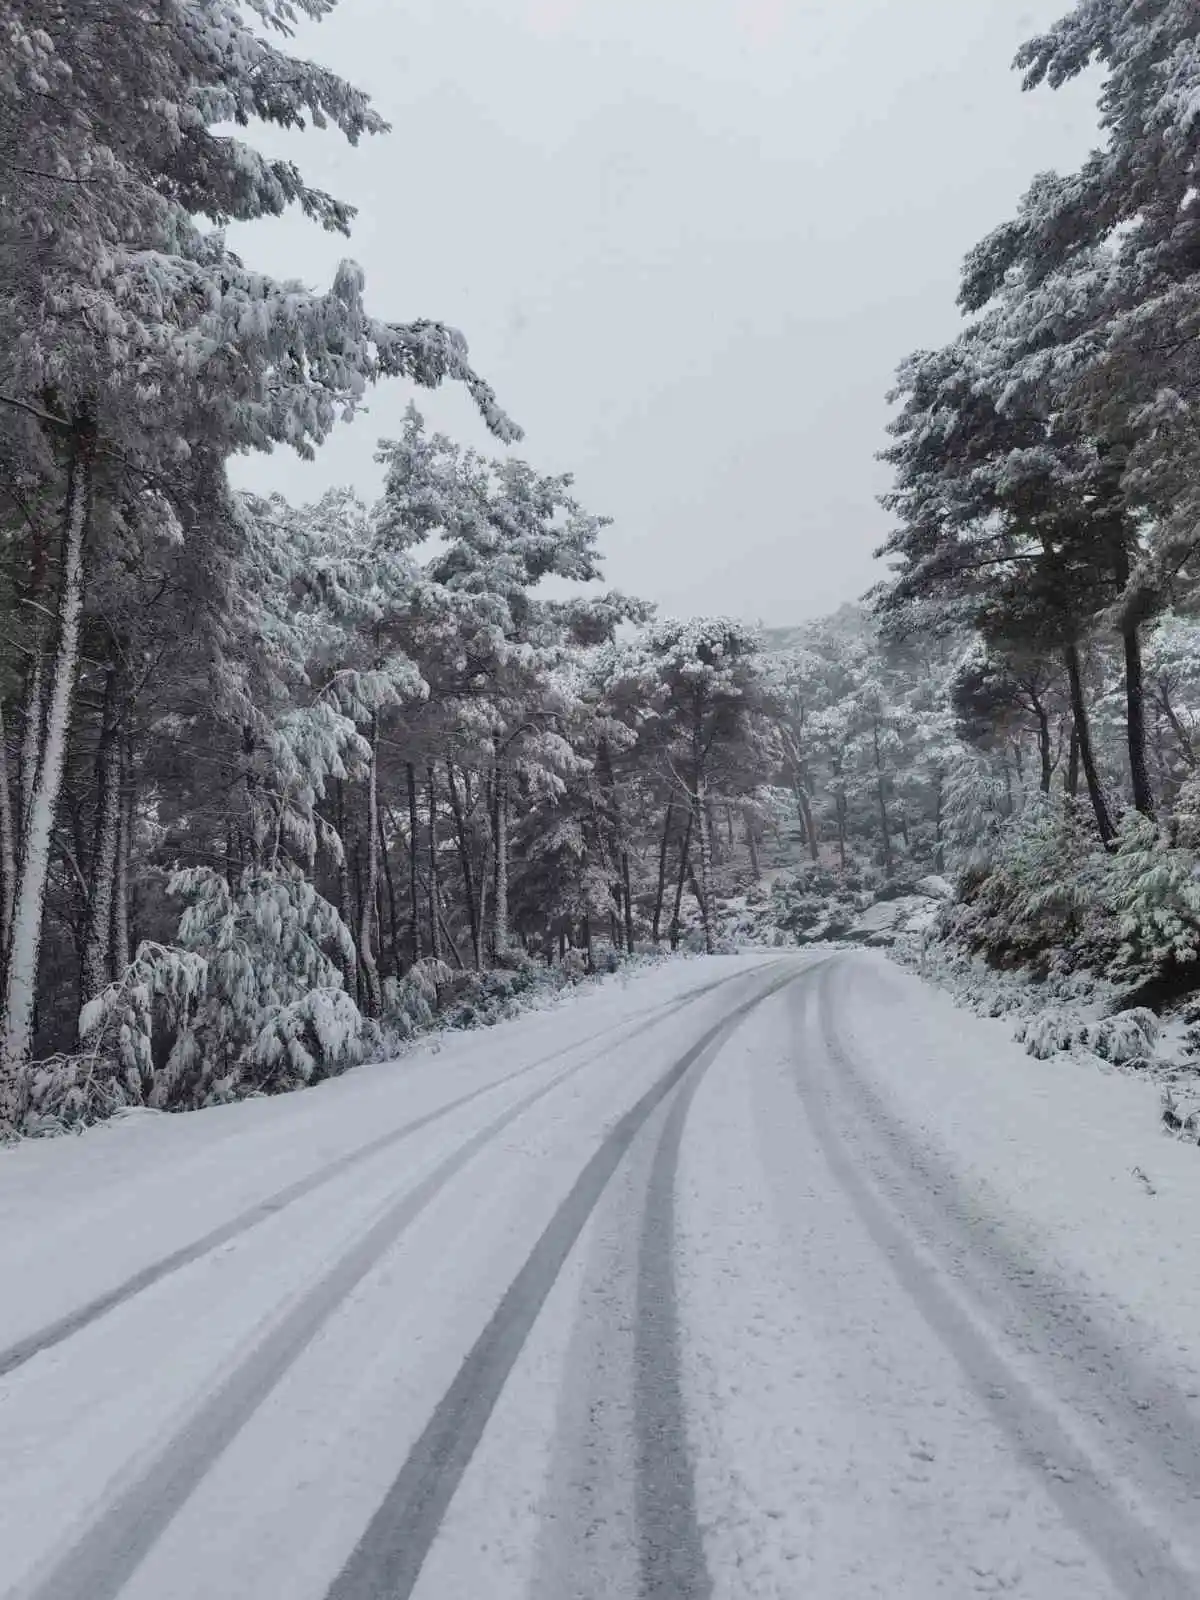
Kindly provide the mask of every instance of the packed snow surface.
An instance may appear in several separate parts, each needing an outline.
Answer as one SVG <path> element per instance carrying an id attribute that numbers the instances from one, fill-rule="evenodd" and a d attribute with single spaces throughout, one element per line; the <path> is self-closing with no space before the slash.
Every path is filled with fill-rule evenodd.
<path id="1" fill-rule="evenodd" d="M 874 954 L 818 952 L 683 961 L 610 983 L 557 1010 L 448 1040 L 300 1094 L 177 1117 L 149 1115 L 0 1154 L 0 1593 L 15 1600 L 370 1600 L 814 1597 L 1022 1595 L 1030 1600 L 1171 1600 L 1200 1592 L 1200 1295 L 1194 1244 L 1200 1177 L 1196 1150 L 1161 1137 L 1153 1086 L 1061 1058 L 1035 1062 L 1004 1034 Z"/>

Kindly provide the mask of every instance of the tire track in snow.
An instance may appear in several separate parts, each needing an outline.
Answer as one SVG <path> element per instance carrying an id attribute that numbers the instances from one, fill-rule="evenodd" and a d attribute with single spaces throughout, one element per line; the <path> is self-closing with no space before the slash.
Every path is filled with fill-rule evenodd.
<path id="1" fill-rule="evenodd" d="M 360 1540 L 327 1593 L 328 1600 L 410 1600 L 447 1509 L 473 1455 L 509 1375 L 566 1260 L 631 1143 L 655 1110 L 709 1051 L 715 1052 L 745 1014 L 798 976 L 794 970 L 758 992 L 705 1032 L 611 1129 L 552 1218 L 434 1412 Z M 666 1600 L 699 1591 L 660 1589 L 650 1592 Z M 656 1519 L 649 1524 L 659 1534 L 664 1523 Z M 690 1544 L 699 1545 L 699 1533 L 687 1535 Z M 664 1457 L 652 1454 L 656 1466 Z"/>
<path id="2" fill-rule="evenodd" d="M 471 1091 L 344 1154 L 314 1172 L 290 1184 L 195 1241 L 163 1257 L 83 1305 L 0 1350 L 0 1379 L 4 1378 L 40 1354 L 54 1348 L 171 1275 L 199 1261 L 273 1217 L 296 1202 L 313 1195 L 360 1164 L 400 1144 L 431 1125 L 494 1090 L 501 1089 L 577 1049 L 587 1048 L 597 1039 L 632 1026 L 634 1037 L 649 1017 L 660 1011 L 666 1015 L 744 975 L 734 974 L 688 992 L 679 999 L 658 1005 L 564 1048 L 560 1048 L 503 1077 Z"/>
<path id="3" fill-rule="evenodd" d="M 914 1245 L 903 1209 L 891 1209 L 863 1175 L 834 1119 L 829 1084 L 819 1084 L 803 1067 L 810 1039 L 803 1030 L 804 1008 L 813 997 L 818 999 L 825 1052 L 838 1067 L 838 1080 L 854 1093 L 860 1112 L 874 1121 L 877 1134 L 886 1122 L 893 1141 L 903 1137 L 835 1040 L 829 989 L 833 966 L 828 964 L 814 989 L 806 985 L 792 997 L 797 1045 L 791 1079 L 830 1170 L 897 1279 L 1013 1447 L 1018 1458 L 1032 1470 L 1064 1518 L 1103 1564 L 1118 1592 L 1134 1600 L 1196 1600 L 1198 1579 L 1178 1562 L 1167 1543 L 1137 1518 L 996 1347 L 962 1308 Z"/>
<path id="4" fill-rule="evenodd" d="M 209 1470 L 340 1306 L 411 1224 L 481 1150 L 542 1099 L 609 1053 L 610 1045 L 557 1074 L 488 1123 L 403 1196 L 389 1204 L 364 1235 L 291 1309 L 112 1503 L 101 1509 L 85 1532 L 43 1574 L 18 1591 L 22 1600 L 114 1600 L 168 1525 Z M 637 1032 L 644 1032 L 733 978 L 722 979 L 656 1009 L 663 1014 L 640 1022 Z"/>
<path id="5" fill-rule="evenodd" d="M 681 1375 L 680 1335 L 675 1258 L 675 1188 L 683 1130 L 696 1093 L 709 1066 L 728 1036 L 729 1029 L 712 1045 L 674 1099 L 662 1131 L 649 1176 L 638 1259 L 634 1356 L 635 1494 L 641 1596 L 662 1600 L 706 1600 L 713 1592 L 697 1516 L 694 1474 L 688 1444 Z"/>

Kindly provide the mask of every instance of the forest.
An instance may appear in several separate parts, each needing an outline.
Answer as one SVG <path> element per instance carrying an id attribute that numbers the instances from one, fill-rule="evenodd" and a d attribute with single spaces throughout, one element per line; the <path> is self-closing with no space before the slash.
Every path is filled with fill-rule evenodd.
<path id="1" fill-rule="evenodd" d="M 224 227 L 297 209 L 320 228 L 348 235 L 353 211 L 253 145 L 252 126 L 336 128 L 351 145 L 388 132 L 367 98 L 333 74 L 288 53 L 295 24 L 327 14 L 333 0 L 218 0 L 158 7 L 154 28 L 125 0 L 55 10 L 40 0 L 0 0 L 0 943 L 0 1131 L 46 1131 L 137 1106 L 177 1110 L 311 1083 L 415 1033 L 452 1008 L 464 1024 L 541 972 L 573 978 L 652 949 L 721 947 L 728 902 L 752 900 L 772 938 L 800 937 L 820 904 L 894 894 L 932 873 L 954 881 L 940 937 L 999 966 L 1115 974 L 1144 996 L 1187 991 L 1200 953 L 1200 626 L 1196 616 L 1200 514 L 1200 19 L 1191 0 L 1086 0 L 1020 57 L 1031 90 L 1099 70 L 1102 143 L 1078 173 L 1037 177 L 1017 213 L 969 253 L 962 275 L 963 330 L 950 346 L 910 356 L 896 378 L 883 580 L 862 605 L 784 632 L 725 617 L 673 618 L 603 584 L 604 514 L 579 502 L 571 476 L 541 472 L 454 328 L 379 316 L 352 261 L 323 293 L 260 274 L 226 247 Z M 310 457 L 384 379 L 465 386 L 496 443 L 486 454 L 429 430 L 414 398 L 399 438 L 378 440 L 383 493 L 369 504 L 349 485 L 305 506 L 234 490 L 229 466 L 242 453 L 286 448 Z"/>

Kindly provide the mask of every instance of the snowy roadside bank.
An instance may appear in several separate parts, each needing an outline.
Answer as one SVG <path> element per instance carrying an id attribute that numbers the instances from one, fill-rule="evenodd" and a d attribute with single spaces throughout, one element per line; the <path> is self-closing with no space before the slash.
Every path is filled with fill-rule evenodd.
<path id="1" fill-rule="evenodd" d="M 1122 992 L 1116 984 L 1085 972 L 1039 983 L 1026 971 L 1001 972 L 943 942 L 919 936 L 897 940 L 889 952 L 893 961 L 942 993 L 957 1008 L 998 1026 L 999 1030 L 1038 1062 L 1065 1056 L 1094 1070 L 1135 1076 L 1156 1090 L 1160 1125 L 1186 1142 L 1200 1143 L 1200 1011 L 1194 1004 L 1161 1017 L 1144 1007 L 1122 1004 Z"/>
<path id="2" fill-rule="evenodd" d="M 1041 1062 L 1025 1053 L 1000 1022 L 969 1015 L 951 998 L 877 954 L 865 952 L 835 959 L 827 974 L 837 1020 L 836 1041 L 847 1066 L 905 1129 L 929 1173 L 948 1173 L 978 1227 L 987 1216 L 1008 1217 L 1019 1249 L 1077 1288 L 1099 1317 L 1130 1331 L 1179 1375 L 1190 1401 L 1200 1402 L 1200 1283 L 1195 1270 L 1195 1219 L 1200 1209 L 1200 1165 L 1193 1150 L 1163 1135 L 1156 1105 L 1158 1086 L 1151 1077 L 1115 1071 L 1097 1072 L 1093 1063 L 1065 1053 Z"/>

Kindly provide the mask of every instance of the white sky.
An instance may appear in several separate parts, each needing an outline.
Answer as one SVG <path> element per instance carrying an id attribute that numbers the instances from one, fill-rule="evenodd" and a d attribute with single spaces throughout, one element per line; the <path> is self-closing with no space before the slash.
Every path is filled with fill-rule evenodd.
<path id="1" fill-rule="evenodd" d="M 860 594 L 880 573 L 870 557 L 888 526 L 873 497 L 888 484 L 874 453 L 885 444 L 886 390 L 903 355 L 954 335 L 957 271 L 966 249 L 1009 213 L 1037 170 L 1075 165 L 1095 138 L 1093 86 L 1025 95 L 1009 65 L 1018 43 L 1070 7 L 1064 0 L 345 0 L 331 19 L 301 35 L 298 48 L 368 89 L 394 130 L 353 150 L 329 134 L 279 141 L 315 182 L 360 206 L 349 244 L 294 218 L 234 230 L 230 240 L 251 265 L 324 288 L 343 254 L 364 264 L 372 310 L 387 318 L 436 317 L 464 330 L 475 362 L 527 435 L 518 450 L 544 472 L 573 471 L 583 504 L 616 520 L 606 536 L 607 579 L 677 613 L 728 612 L 778 625 L 821 614 Z M 238 482 L 308 500 L 333 483 L 352 483 L 367 500 L 378 492 L 375 439 L 396 433 L 410 391 L 393 383 L 308 466 L 284 451 L 240 466 Z M 470 444 L 489 444 L 465 397 L 451 389 L 416 397 L 430 422 Z"/>

